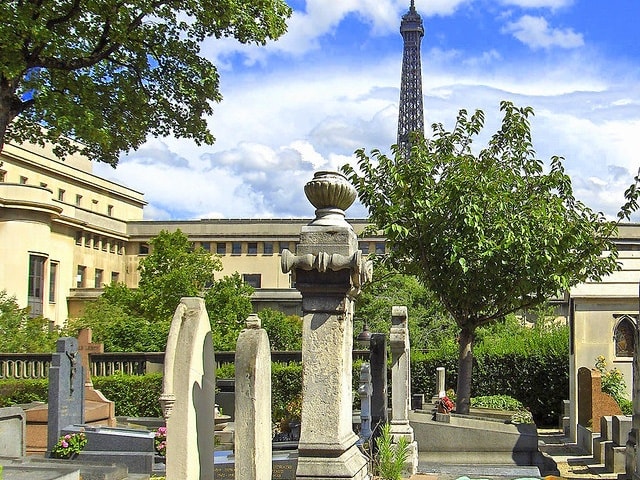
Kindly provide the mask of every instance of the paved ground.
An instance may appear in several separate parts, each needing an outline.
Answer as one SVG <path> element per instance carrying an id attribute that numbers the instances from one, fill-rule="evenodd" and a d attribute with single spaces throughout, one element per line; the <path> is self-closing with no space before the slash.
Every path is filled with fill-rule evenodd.
<path id="1" fill-rule="evenodd" d="M 540 451 L 551 457 L 556 464 L 560 479 L 585 480 L 624 480 L 624 474 L 606 473 L 602 464 L 595 463 L 591 455 L 587 455 L 577 447 L 575 443 L 570 442 L 559 430 L 553 430 L 539 429 Z M 505 475 L 499 474 L 494 476 L 490 474 L 473 475 L 473 466 L 469 466 L 469 471 L 465 474 L 463 468 L 458 467 L 445 474 L 431 473 L 419 473 L 411 477 L 410 480 L 452 480 L 462 477 L 467 477 L 473 480 L 488 478 L 503 479 L 532 478 L 526 475 L 516 475 L 510 476 L 508 467 L 504 468 Z M 548 475 L 548 472 L 541 472 L 546 480 L 554 480 L 559 477 L 553 475 Z"/>

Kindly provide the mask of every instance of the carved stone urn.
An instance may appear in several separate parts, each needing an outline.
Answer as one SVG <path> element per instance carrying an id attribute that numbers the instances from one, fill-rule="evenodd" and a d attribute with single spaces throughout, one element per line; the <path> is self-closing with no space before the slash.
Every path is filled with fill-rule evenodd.
<path id="1" fill-rule="evenodd" d="M 319 171 L 314 174 L 314 178 L 305 185 L 304 190 L 306 196 L 309 201 L 316 209 L 315 213 L 316 217 L 309 225 L 319 225 L 323 226 L 340 225 L 346 223 L 345 216 L 345 210 L 349 208 L 355 200 L 357 193 L 355 189 L 348 181 L 345 176 L 338 172 L 326 171 Z"/>

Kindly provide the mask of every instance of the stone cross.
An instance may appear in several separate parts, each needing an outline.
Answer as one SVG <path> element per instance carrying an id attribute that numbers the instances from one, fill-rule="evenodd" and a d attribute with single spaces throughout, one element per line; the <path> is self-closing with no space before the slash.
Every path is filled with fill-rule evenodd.
<path id="1" fill-rule="evenodd" d="M 410 398 L 411 385 L 410 380 L 410 351 L 407 306 L 392 306 L 392 325 L 390 333 L 390 345 L 392 360 L 392 415 L 390 432 L 396 442 L 401 438 L 406 438 L 411 448 L 404 469 L 405 473 L 410 476 L 415 474 L 417 470 L 418 460 L 417 444 L 414 439 L 414 432 L 409 422 Z"/>
<path id="2" fill-rule="evenodd" d="M 364 260 L 358 246 L 358 239 L 351 225 L 346 221 L 344 212 L 355 200 L 356 192 L 343 175 L 335 172 L 318 172 L 305 186 L 305 195 L 316 208 L 316 218 L 302 229 L 295 255 L 287 250 L 282 253 L 282 269 L 284 273 L 291 272 L 295 287 L 302 293 L 303 327 L 302 345 L 303 371 L 303 392 L 301 430 L 296 480 L 317 480 L 324 479 L 359 480 L 368 478 L 367 461 L 357 445 L 358 439 L 352 429 L 352 365 L 354 301 L 363 283 L 370 280 L 372 271 L 371 263 Z"/>
<path id="3" fill-rule="evenodd" d="M 93 388 L 91 376 L 91 371 L 90 354 L 95 353 L 104 353 L 104 343 L 92 343 L 92 330 L 89 328 L 82 328 L 78 333 L 78 351 L 80 355 L 81 361 L 84 371 L 84 383 L 85 387 Z"/>
<path id="4" fill-rule="evenodd" d="M 52 447 L 56 444 L 62 429 L 70 425 L 84 423 L 84 380 L 83 367 L 79 356 L 77 339 L 69 337 L 57 339 L 56 346 L 56 352 L 52 354 L 51 364 L 49 370 L 48 411 L 48 422 L 47 451 L 51 451 Z"/>
<path id="5" fill-rule="evenodd" d="M 271 417 L 271 361 L 269 340 L 266 331 L 261 328 L 261 321 L 257 314 L 251 314 L 246 322 L 247 327 L 239 334 L 235 351 L 235 444 L 242 447 L 235 449 L 235 480 L 272 480 L 272 440 Z"/>
<path id="6" fill-rule="evenodd" d="M 358 392 L 360 399 L 360 407 L 361 413 L 360 417 L 361 421 L 360 436 L 360 443 L 364 442 L 370 438 L 372 434 L 371 423 L 371 399 L 372 391 L 370 365 L 367 363 L 363 363 L 360 372 L 360 380 Z"/>

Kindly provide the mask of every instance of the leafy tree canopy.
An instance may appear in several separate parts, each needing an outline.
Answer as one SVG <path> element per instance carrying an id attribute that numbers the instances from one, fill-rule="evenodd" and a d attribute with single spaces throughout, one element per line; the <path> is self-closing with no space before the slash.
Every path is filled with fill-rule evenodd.
<path id="1" fill-rule="evenodd" d="M 28 308 L 20 308 L 14 296 L 9 296 L 5 290 L 0 290 L 0 352 L 15 353 L 47 353 L 55 351 L 55 344 L 58 337 L 58 332 L 49 330 L 49 321 L 41 317 L 31 318 Z"/>
<path id="2" fill-rule="evenodd" d="M 179 230 L 172 232 L 162 231 L 150 241 L 151 253 L 139 261 L 140 278 L 138 289 L 132 289 L 121 283 L 110 284 L 96 303 L 88 305 L 82 317 L 69 323 L 71 334 L 83 327 L 91 327 L 95 340 L 104 342 L 106 351 L 161 351 L 165 349 L 168 332 L 172 317 L 182 297 L 199 296 L 204 298 L 211 324 L 215 350 L 234 350 L 238 333 L 245 327 L 245 320 L 252 310 L 250 297 L 254 289 L 245 284 L 238 273 L 215 280 L 214 274 L 222 268 L 220 258 L 200 248 L 194 249 L 187 236 Z"/>
<path id="3" fill-rule="evenodd" d="M 433 124 L 433 139 L 416 138 L 407 158 L 394 146 L 395 159 L 374 150 L 370 158 L 363 150 L 357 152 L 359 172 L 348 164 L 343 169 L 359 193 L 360 201 L 368 208 L 373 226 L 384 233 L 390 244 L 389 262 L 401 272 L 416 275 L 437 297 L 459 326 L 459 366 L 457 410 L 468 413 L 471 383 L 472 351 L 475 329 L 523 308 L 535 305 L 587 279 L 599 279 L 617 268 L 617 251 L 611 240 L 618 226 L 573 197 L 570 178 L 564 171 L 561 157 L 552 157 L 546 174 L 542 161 L 536 158 L 531 139 L 529 117 L 534 113 L 530 107 L 519 108 L 508 102 L 501 102 L 501 110 L 504 115 L 501 127 L 477 154 L 472 149 L 472 142 L 484 126 L 484 113 L 478 110 L 470 117 L 465 110 L 460 110 L 453 132 L 446 131 L 441 124 Z"/>
<path id="4" fill-rule="evenodd" d="M 284 0 L 185 0 L 178 2 L 166 0 L 46 0 L 42 1 L 4 0 L 0 6 L 0 152 L 5 141 L 43 143 L 47 140 L 57 144 L 59 154 L 79 150 L 90 158 L 116 165 L 119 152 L 138 148 L 149 135 L 163 136 L 170 134 L 193 139 L 198 143 L 212 144 L 214 139 L 207 127 L 206 116 L 212 113 L 211 102 L 220 102 L 219 79 L 215 65 L 200 55 L 200 42 L 209 37 L 233 37 L 243 43 L 263 44 L 269 39 L 276 39 L 286 31 L 285 22 L 292 12 Z M 69 137 L 82 143 L 70 142 Z"/>

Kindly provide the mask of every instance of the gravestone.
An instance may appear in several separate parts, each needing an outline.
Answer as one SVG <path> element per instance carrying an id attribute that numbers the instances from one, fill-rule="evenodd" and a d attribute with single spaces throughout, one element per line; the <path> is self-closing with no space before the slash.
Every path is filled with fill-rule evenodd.
<path id="1" fill-rule="evenodd" d="M 301 432 L 298 450 L 299 454 L 296 475 L 297 480 L 327 479 L 360 480 L 368 477 L 366 459 L 357 447 L 358 438 L 352 429 L 352 363 L 354 298 L 359 294 L 361 285 L 371 278 L 371 264 L 363 259 L 354 230 L 346 220 L 344 212 L 355 200 L 356 192 L 343 175 L 333 172 L 317 172 L 312 180 L 305 185 L 305 195 L 316 208 L 315 219 L 302 229 L 295 255 L 284 249 L 282 256 L 282 269 L 285 274 L 291 271 L 295 287 L 302 293 L 303 327 L 302 346 L 303 392 Z"/>
<path id="2" fill-rule="evenodd" d="M 361 365 L 359 386 L 358 390 L 360 401 L 360 420 L 360 444 L 366 441 L 372 436 L 371 421 L 371 399 L 372 391 L 370 367 L 369 363 L 364 363 Z"/>
<path id="3" fill-rule="evenodd" d="M 271 480 L 296 480 L 297 455 L 297 451 L 277 451 L 272 453 Z M 233 451 L 221 451 L 217 450 L 214 454 L 214 464 L 215 480 L 235 480 L 237 464 Z"/>
<path id="4" fill-rule="evenodd" d="M 236 390 L 235 411 L 235 441 L 238 446 L 235 455 L 235 480 L 272 480 L 271 377 L 271 365 L 270 346 L 266 331 L 261 328 L 261 321 L 257 314 L 251 314 L 246 321 L 246 328 L 238 335 L 235 357 L 235 386 Z M 222 478 L 217 473 L 216 478 Z"/>
<path id="5" fill-rule="evenodd" d="M 388 385 L 387 358 L 387 341 L 385 333 L 372 333 L 370 344 L 370 357 L 372 388 L 371 407 L 372 427 L 374 438 L 380 431 L 380 427 L 388 422 Z"/>
<path id="6" fill-rule="evenodd" d="M 160 400 L 167 428 L 166 473 L 167 480 L 197 479 L 202 480 L 213 480 L 213 471 L 215 396 L 215 360 L 209 318 L 202 298 L 184 297 L 176 309 L 169 332 L 165 354 L 163 388 Z"/>
<path id="7" fill-rule="evenodd" d="M 600 372 L 594 369 L 590 369 L 582 366 L 578 371 L 578 424 L 584 427 L 591 427 L 593 433 L 600 433 L 600 417 L 607 415 L 619 415 L 622 413 L 619 406 L 613 397 L 603 392 L 602 391 L 602 382 Z"/>
<path id="8" fill-rule="evenodd" d="M 115 403 L 109 400 L 99 391 L 94 389 L 91 377 L 91 371 L 90 354 L 94 353 L 98 354 L 104 352 L 104 345 L 101 343 L 92 343 L 92 332 L 90 328 L 83 328 L 78 333 L 78 350 L 83 368 L 84 372 L 84 390 L 85 401 L 84 408 L 85 422 L 94 425 L 102 425 L 114 427 L 116 425 L 115 410 Z"/>
<path id="9" fill-rule="evenodd" d="M 49 372 L 47 446 L 48 453 L 59 439 L 62 428 L 71 425 L 84 423 L 84 376 L 83 369 L 79 356 L 77 339 L 69 337 L 57 339 L 56 346 L 56 352 L 52 354 L 52 358 Z"/>
<path id="10" fill-rule="evenodd" d="M 402 437 L 408 442 L 408 453 L 402 472 L 410 476 L 416 473 L 418 464 L 418 448 L 414 438 L 414 432 L 409 422 L 410 398 L 411 385 L 409 332 L 407 306 L 392 306 L 392 325 L 390 333 L 390 345 L 392 360 L 392 416 L 390 424 L 390 430 L 394 443 L 398 443 Z"/>
<path id="11" fill-rule="evenodd" d="M 6 407 L 0 409 L 0 457 L 19 457 L 26 455 L 26 422 L 25 413 L 20 407 Z"/>
<path id="12" fill-rule="evenodd" d="M 440 399 L 446 396 L 446 373 L 444 367 L 436 367 L 436 390 L 434 395 L 432 398 L 432 403 L 437 404 Z"/>

